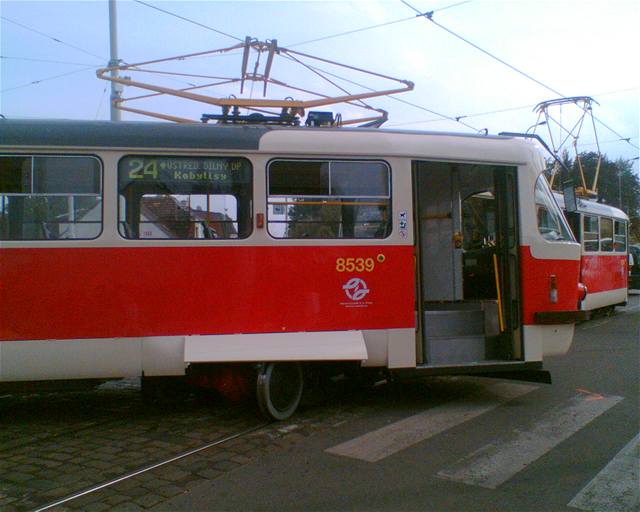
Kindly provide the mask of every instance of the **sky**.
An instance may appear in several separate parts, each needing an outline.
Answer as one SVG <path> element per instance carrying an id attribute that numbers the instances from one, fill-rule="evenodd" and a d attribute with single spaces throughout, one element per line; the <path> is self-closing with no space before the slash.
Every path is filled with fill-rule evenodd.
<path id="1" fill-rule="evenodd" d="M 126 63 L 136 63 L 228 47 L 249 36 L 262 41 L 276 39 L 279 46 L 415 83 L 413 92 L 367 100 L 371 106 L 389 111 L 388 128 L 465 132 L 487 131 L 492 134 L 507 131 L 524 132 L 541 120 L 533 108 L 540 102 L 564 96 L 592 96 L 596 131 L 586 118 L 578 140 L 579 151 L 594 151 L 596 135 L 607 157 L 631 160 L 637 172 L 640 116 L 640 67 L 637 63 L 637 28 L 640 24 L 640 3 L 635 0 L 447 0 L 321 1 L 185 1 L 173 2 L 118 0 L 118 57 Z M 95 69 L 106 66 L 110 57 L 108 1 L 4 1 L 0 2 L 0 114 L 12 118 L 109 119 L 109 83 L 96 77 Z M 214 76 L 239 77 L 242 51 L 234 52 L 185 60 L 148 69 Z M 343 94 L 312 72 L 283 58 L 276 58 L 271 76 L 289 84 L 330 95 Z M 220 113 L 219 107 L 163 97 L 140 101 L 129 105 L 196 120 L 203 113 Z M 398 84 L 333 66 L 307 62 L 333 74 L 332 81 L 352 94 L 371 88 L 393 88 Z M 203 78 L 127 73 L 133 77 L 176 89 L 208 82 Z M 569 129 L 578 122 L 581 111 L 571 104 L 549 110 L 554 120 Z M 559 125 L 552 122 L 533 128 L 552 146 L 564 139 Z M 267 97 L 304 99 L 305 95 L 270 86 Z M 206 89 L 213 96 L 240 95 L 238 87 Z M 329 108 L 347 117 L 366 114 L 344 105 Z M 244 97 L 262 97 L 262 86 L 245 86 Z M 153 120 L 136 114 L 123 113 L 122 120 Z M 125 89 L 125 98 L 141 94 L 140 89 Z M 432 21 L 415 13 L 433 11 Z"/>

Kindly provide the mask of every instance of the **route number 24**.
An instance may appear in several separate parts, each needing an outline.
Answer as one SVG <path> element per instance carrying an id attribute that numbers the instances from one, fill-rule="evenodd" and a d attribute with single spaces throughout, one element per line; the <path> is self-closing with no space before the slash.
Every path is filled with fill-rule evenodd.
<path id="1" fill-rule="evenodd" d="M 157 161 L 150 161 L 145 165 L 143 160 L 135 159 L 137 160 L 132 160 L 129 164 L 131 168 L 129 172 L 129 179 L 135 180 L 136 179 L 144 179 L 145 177 L 149 177 L 153 179 L 158 179 Z"/>

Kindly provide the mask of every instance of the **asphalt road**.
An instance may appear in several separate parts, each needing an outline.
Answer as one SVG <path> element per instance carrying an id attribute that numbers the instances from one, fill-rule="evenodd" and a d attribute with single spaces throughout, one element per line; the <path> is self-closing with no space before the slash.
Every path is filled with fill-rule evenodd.
<path id="1" fill-rule="evenodd" d="M 494 380 L 462 378 L 433 379 L 416 384 L 384 386 L 363 398 L 362 414 L 349 421 L 337 423 L 293 445 L 270 452 L 214 480 L 203 482 L 169 501 L 158 505 L 156 510 L 474 510 L 553 511 L 598 510 L 639 510 L 640 500 L 638 481 L 639 454 L 640 296 L 632 296 L 629 305 L 612 316 L 596 319 L 578 326 L 572 348 L 567 355 L 545 360 L 554 380 L 552 385 L 525 384 Z"/>

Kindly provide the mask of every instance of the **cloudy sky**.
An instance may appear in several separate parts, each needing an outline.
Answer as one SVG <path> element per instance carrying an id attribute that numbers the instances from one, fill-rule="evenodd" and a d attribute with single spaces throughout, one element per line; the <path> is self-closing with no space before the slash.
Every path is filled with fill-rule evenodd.
<path id="1" fill-rule="evenodd" d="M 491 133 L 526 130 L 538 121 L 534 105 L 561 96 L 593 96 L 597 135 L 603 152 L 612 158 L 632 159 L 638 156 L 640 71 L 637 61 L 637 28 L 640 24 L 640 3 L 635 0 L 490 0 L 322 1 L 236 1 L 232 2 L 198 1 L 171 2 L 118 0 L 118 57 L 129 64 L 233 46 L 248 35 L 259 40 L 276 39 L 280 46 L 416 83 L 414 91 L 396 96 L 409 104 L 388 98 L 375 98 L 367 103 L 390 112 L 388 127 L 469 132 L 486 129 Z M 4 1 L 0 2 L 0 113 L 9 118 L 109 119 L 109 86 L 94 73 L 109 60 L 108 0 L 57 2 Z M 154 69 L 193 74 L 236 77 L 240 75 L 241 51 L 218 56 L 210 56 L 159 66 Z M 282 58 L 273 65 L 272 76 L 286 83 L 332 95 L 339 93 L 330 83 Z M 198 118 L 201 113 L 220 113 L 217 107 L 156 98 L 134 105 L 182 117 Z M 334 83 L 352 93 L 395 84 L 327 65 L 317 66 L 332 73 Z M 202 78 L 146 75 L 145 79 L 176 89 L 204 83 Z M 573 127 L 580 111 L 570 105 L 550 112 L 564 127 Z M 584 124 L 579 141 L 579 150 L 595 150 L 594 131 L 589 122 Z M 207 90 L 212 95 L 239 94 L 239 90 L 219 88 Z M 245 87 L 245 96 L 261 97 L 262 87 Z M 267 95 L 303 97 L 272 87 Z M 561 130 L 555 124 L 551 136 L 559 142 Z M 536 129 L 551 143 L 546 125 Z M 135 114 L 123 113 L 123 119 L 148 119 Z M 334 107 L 346 117 L 353 113 L 347 107 Z M 432 21 L 415 14 L 433 11 Z M 124 90 L 127 97 L 140 94 L 141 90 Z"/>

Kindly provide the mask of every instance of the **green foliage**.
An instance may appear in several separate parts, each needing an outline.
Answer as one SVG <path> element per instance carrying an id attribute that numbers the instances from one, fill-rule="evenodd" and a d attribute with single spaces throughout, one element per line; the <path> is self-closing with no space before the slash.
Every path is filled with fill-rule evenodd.
<path id="1" fill-rule="evenodd" d="M 630 235 L 633 242 L 640 242 L 640 177 L 633 172 L 632 161 L 621 158 L 612 161 L 604 154 L 601 161 L 597 185 L 598 201 L 621 209 L 630 217 L 631 221 Z M 582 152 L 580 156 L 587 188 L 592 189 L 598 160 L 598 154 L 594 152 Z M 582 185 L 577 159 L 571 159 L 565 154 L 561 157 L 571 171 L 570 175 L 576 187 Z M 556 184 L 560 181 L 556 179 Z"/>

